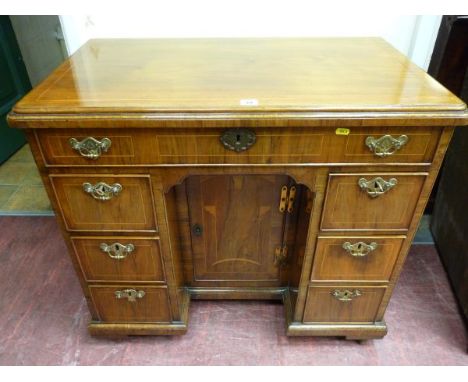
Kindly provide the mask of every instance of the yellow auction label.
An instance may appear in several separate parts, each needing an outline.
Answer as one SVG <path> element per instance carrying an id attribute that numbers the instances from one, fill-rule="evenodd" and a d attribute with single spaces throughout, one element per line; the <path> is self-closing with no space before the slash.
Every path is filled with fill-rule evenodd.
<path id="1" fill-rule="evenodd" d="M 338 135 L 347 135 L 345 136 L 349 135 L 350 131 L 350 129 L 344 128 L 337 128 L 335 132 L 337 136 Z"/>

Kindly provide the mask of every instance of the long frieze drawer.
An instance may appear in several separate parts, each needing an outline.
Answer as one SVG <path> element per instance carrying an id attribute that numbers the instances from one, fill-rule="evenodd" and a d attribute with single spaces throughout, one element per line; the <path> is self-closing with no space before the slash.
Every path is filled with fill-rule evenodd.
<path id="1" fill-rule="evenodd" d="M 146 175 L 121 175 L 117 176 L 103 175 L 88 175 L 78 174 L 76 175 L 50 175 L 51 182 L 55 193 L 57 202 L 64 219 L 66 227 L 69 231 L 98 231 L 117 232 L 134 231 L 155 232 L 157 228 L 153 205 L 153 198 L 150 177 Z"/>
<path id="2" fill-rule="evenodd" d="M 328 184 L 326 198 L 322 216 L 321 228 L 323 231 L 332 230 L 393 230 L 406 231 L 410 225 L 427 173 L 364 173 L 360 174 L 330 174 Z"/>
<path id="3" fill-rule="evenodd" d="M 129 237 L 110 236 L 106 237 L 72 237 L 72 241 L 75 252 L 78 259 L 86 281 L 91 282 L 121 281 L 138 282 L 165 282 L 165 276 L 160 252 L 159 239 L 155 238 L 141 238 Z"/>
<path id="4" fill-rule="evenodd" d="M 352 128 L 348 129 L 315 127 L 253 128 L 240 127 L 235 129 L 227 128 L 181 129 L 117 129 L 44 130 L 35 132 L 46 164 L 50 166 L 61 165 L 95 166 L 116 165 L 195 164 L 309 163 L 431 163 L 440 135 L 440 129 L 433 127 L 410 128 L 396 127 Z"/>
<path id="5" fill-rule="evenodd" d="M 386 286 L 379 287 L 334 285 L 332 286 L 309 286 L 303 320 L 305 323 L 320 322 L 327 323 L 331 322 L 348 323 L 366 323 L 374 321 L 380 304 L 386 289 Z"/>
<path id="6" fill-rule="evenodd" d="M 150 286 L 133 285 L 99 286 L 93 285 L 89 287 L 92 300 L 101 321 L 112 322 L 170 322 L 171 318 L 167 287 L 163 286 L 158 287 Z"/>
<path id="7" fill-rule="evenodd" d="M 392 272 L 402 244 L 405 238 L 404 236 L 388 237 L 371 236 L 361 237 L 319 237 L 317 243 L 314 262 L 312 271 L 311 280 L 324 281 L 360 280 L 373 281 L 388 281 Z"/>

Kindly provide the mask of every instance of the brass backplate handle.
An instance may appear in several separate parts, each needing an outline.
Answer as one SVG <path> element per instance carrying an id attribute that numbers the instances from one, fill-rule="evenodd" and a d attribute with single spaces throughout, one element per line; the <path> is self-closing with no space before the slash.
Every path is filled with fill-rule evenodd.
<path id="1" fill-rule="evenodd" d="M 358 184 L 361 189 L 367 193 L 370 197 L 375 198 L 385 193 L 394 187 L 398 183 L 396 178 L 391 178 L 387 181 L 380 177 L 375 178 L 370 180 L 363 178 L 358 179 Z"/>
<path id="2" fill-rule="evenodd" d="M 408 142 L 408 138 L 406 135 L 402 135 L 394 139 L 391 135 L 385 135 L 377 139 L 371 136 L 367 137 L 365 142 L 368 147 L 376 156 L 380 157 L 384 157 L 389 156 L 396 152 Z"/>
<path id="3" fill-rule="evenodd" d="M 352 244 L 350 242 L 347 242 L 343 243 L 342 248 L 346 250 L 351 256 L 358 257 L 362 257 L 367 256 L 370 252 L 374 251 L 377 247 L 378 246 L 376 242 L 372 242 L 369 244 L 367 244 L 363 242 L 359 242 Z"/>
<path id="4" fill-rule="evenodd" d="M 103 252 L 107 253 L 110 258 L 115 259 L 123 259 L 127 257 L 127 255 L 134 251 L 135 248 L 133 244 L 129 243 L 131 244 L 124 245 L 117 242 L 110 245 L 103 243 L 100 244 L 100 248 Z"/>
<path id="5" fill-rule="evenodd" d="M 224 131 L 220 137 L 220 141 L 224 147 L 230 150 L 237 152 L 241 152 L 246 150 L 252 146 L 256 141 L 256 136 L 254 132 L 250 130 L 243 128 L 237 128 L 233 129 L 228 129 Z"/>
<path id="6" fill-rule="evenodd" d="M 113 185 L 109 185 L 103 182 L 100 182 L 94 185 L 90 183 L 83 183 L 82 187 L 85 192 L 89 194 L 95 199 L 99 200 L 106 201 L 111 199 L 122 191 L 122 186 L 118 183 L 114 183 Z"/>
<path id="7" fill-rule="evenodd" d="M 362 291 L 355 289 L 357 290 L 350 291 L 352 290 L 340 290 L 336 289 L 331 292 L 332 296 L 336 298 L 338 300 L 344 302 L 349 302 L 353 300 L 353 299 L 362 295 Z"/>
<path id="8" fill-rule="evenodd" d="M 70 146 L 75 150 L 79 152 L 81 156 L 91 159 L 96 159 L 100 157 L 103 152 L 107 152 L 111 145 L 111 140 L 108 138 L 102 138 L 100 141 L 92 137 L 88 137 L 79 142 L 76 138 L 70 138 L 69 141 Z"/>
<path id="9" fill-rule="evenodd" d="M 121 290 L 115 291 L 115 295 L 117 299 L 122 299 L 126 298 L 131 302 L 135 302 L 137 298 L 140 299 L 144 297 L 146 293 L 142 290 L 128 289 L 124 289 L 126 290 Z"/>

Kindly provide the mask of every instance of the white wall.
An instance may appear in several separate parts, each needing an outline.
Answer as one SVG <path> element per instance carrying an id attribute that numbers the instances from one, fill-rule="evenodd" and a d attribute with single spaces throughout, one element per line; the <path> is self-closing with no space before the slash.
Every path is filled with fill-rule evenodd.
<path id="1" fill-rule="evenodd" d="M 74 16 L 60 16 L 67 46 L 70 54 L 75 51 L 90 38 L 166 37 L 267 37 L 292 36 L 381 36 L 423 69 L 428 67 L 441 19 L 441 16 L 358 15 L 334 15 L 315 14 L 305 9 L 288 6 L 286 1 L 284 7 L 268 7 L 266 2 L 263 7 L 257 3 L 245 3 L 240 0 L 234 1 L 230 0 L 211 2 L 195 1 L 191 3 L 178 4 L 178 0 L 168 2 L 156 3 L 152 11 L 140 14 L 120 15 L 107 14 Z"/>

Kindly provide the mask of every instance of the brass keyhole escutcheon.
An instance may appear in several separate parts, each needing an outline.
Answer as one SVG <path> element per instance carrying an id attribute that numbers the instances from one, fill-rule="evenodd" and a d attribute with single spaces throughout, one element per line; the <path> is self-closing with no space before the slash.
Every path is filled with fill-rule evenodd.
<path id="1" fill-rule="evenodd" d="M 254 132 L 250 130 L 243 128 L 237 128 L 233 129 L 228 129 L 223 132 L 219 138 L 221 143 L 225 148 L 239 153 L 248 149 L 254 144 L 256 140 L 256 136 Z"/>
<path id="2" fill-rule="evenodd" d="M 192 231 L 195 236 L 201 236 L 203 232 L 203 229 L 201 225 L 199 224 L 194 224 L 192 227 Z"/>

